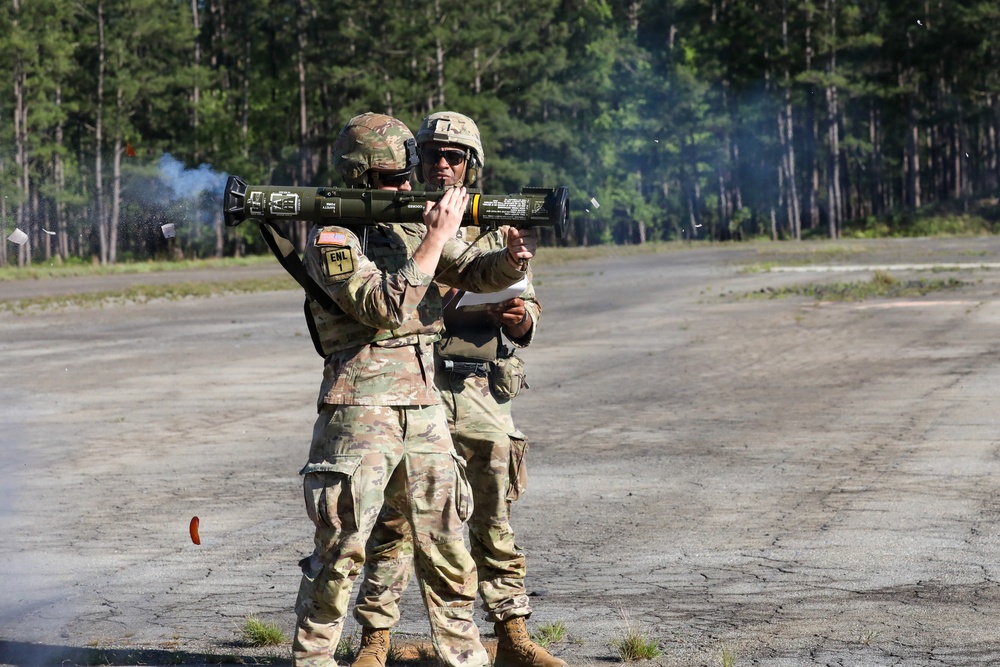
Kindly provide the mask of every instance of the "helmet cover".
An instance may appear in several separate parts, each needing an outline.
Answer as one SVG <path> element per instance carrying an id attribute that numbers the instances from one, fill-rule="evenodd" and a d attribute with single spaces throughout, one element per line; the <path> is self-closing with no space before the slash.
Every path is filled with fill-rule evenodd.
<path id="1" fill-rule="evenodd" d="M 348 185 L 358 185 L 364 183 L 366 173 L 370 170 L 397 172 L 411 169 L 419 164 L 414 137 L 406 125 L 397 119 L 386 115 L 369 112 L 352 118 L 342 129 L 333 146 L 333 167 L 343 178 Z"/>

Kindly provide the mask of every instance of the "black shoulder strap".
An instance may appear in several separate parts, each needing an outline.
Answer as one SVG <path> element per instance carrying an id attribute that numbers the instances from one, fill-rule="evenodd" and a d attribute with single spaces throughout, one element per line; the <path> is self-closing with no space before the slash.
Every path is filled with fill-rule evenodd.
<path id="1" fill-rule="evenodd" d="M 324 352 L 320 337 L 311 308 L 311 301 L 307 296 L 304 302 L 304 314 L 310 336 L 317 354 L 324 358 L 327 356 Z"/>
<path id="2" fill-rule="evenodd" d="M 332 299 L 309 275 L 295 250 L 294 245 L 274 223 L 269 221 L 259 223 L 259 227 L 265 241 L 281 265 L 303 288 L 309 298 L 328 311 L 335 313 L 341 311 Z"/>

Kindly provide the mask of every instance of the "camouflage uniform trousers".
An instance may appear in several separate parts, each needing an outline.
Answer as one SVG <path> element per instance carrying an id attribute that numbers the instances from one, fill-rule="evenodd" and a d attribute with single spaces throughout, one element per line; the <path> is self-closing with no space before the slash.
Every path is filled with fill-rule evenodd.
<path id="1" fill-rule="evenodd" d="M 509 520 L 511 503 L 524 490 L 527 480 L 525 458 L 528 443 L 513 424 L 509 400 L 498 401 L 490 391 L 487 378 L 438 372 L 437 382 L 448 415 L 457 452 L 465 459 L 468 478 L 472 488 L 474 508 L 469 524 L 470 551 L 478 569 L 478 588 L 487 620 L 496 623 L 531 614 L 525 583 L 526 566 L 524 554 L 517 545 Z M 393 627 L 399 620 L 398 602 L 409 581 L 413 552 L 410 532 L 405 519 L 394 508 L 387 506 L 382 511 L 368 544 L 368 559 L 364 567 L 364 580 L 358 594 L 354 615 L 360 625 L 384 630 Z"/>
<path id="2" fill-rule="evenodd" d="M 441 405 L 396 407 L 331 405 L 323 407 L 314 428 L 309 464 L 303 469 L 303 484 L 307 513 L 315 525 L 314 553 L 301 562 L 303 573 L 296 605 L 297 623 L 293 646 L 294 664 L 298 667 L 335 667 L 334 654 L 340 639 L 355 578 L 365 559 L 365 544 L 383 504 L 396 508 L 415 535 L 416 571 L 431 627 L 432 643 L 442 663 L 454 667 L 485 667 L 489 662 L 474 620 L 475 566 L 463 541 L 463 524 L 469 514 L 471 499 L 462 461 L 454 452 Z"/>

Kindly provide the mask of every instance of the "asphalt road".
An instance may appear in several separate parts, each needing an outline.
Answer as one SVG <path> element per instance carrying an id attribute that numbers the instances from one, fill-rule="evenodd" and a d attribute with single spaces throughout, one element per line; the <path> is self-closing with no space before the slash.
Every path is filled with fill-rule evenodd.
<path id="1" fill-rule="evenodd" d="M 739 666 L 960 666 L 1000 664 L 998 541 L 1000 458 L 996 397 L 1000 373 L 1000 239 L 715 246 L 539 267 L 536 274 L 544 315 L 535 344 L 525 352 L 531 389 L 516 401 L 515 418 L 531 440 L 529 491 L 514 507 L 514 527 L 527 556 L 535 626 L 562 621 L 570 635 L 552 649 L 576 667 L 618 661 L 613 643 L 630 627 L 660 645 L 657 666 L 715 666 L 725 649 Z M 243 618 L 252 613 L 291 632 L 299 559 L 311 550 L 311 525 L 305 515 L 297 472 L 306 458 L 321 368 L 301 316 L 301 294 L 291 291 L 16 314 L 0 311 L 0 663 L 203 664 L 206 653 L 246 662 L 288 663 L 288 646 L 251 650 L 238 641 Z M 869 280 L 876 265 L 901 278 L 959 278 L 965 286 L 920 297 L 823 304 L 807 297 L 747 298 L 763 288 L 822 281 Z M 408 591 L 398 641 L 419 641 L 428 631 L 416 591 Z M 799 267 L 794 271 L 747 272 L 742 267 L 759 261 Z M 0 283 L 0 301 L 23 296 L 25 283 Z M 31 290 L 65 290 L 66 281 L 35 281 Z M 200 517 L 202 544 L 190 542 L 187 523 Z M 86 289 L 112 289 L 127 278 L 111 276 Z M 951 269 L 917 271 L 927 264 Z"/>

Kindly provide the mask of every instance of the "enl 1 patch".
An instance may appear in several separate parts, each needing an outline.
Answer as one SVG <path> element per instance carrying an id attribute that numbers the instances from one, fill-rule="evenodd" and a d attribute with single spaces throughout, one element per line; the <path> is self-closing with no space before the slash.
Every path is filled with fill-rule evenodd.
<path id="1" fill-rule="evenodd" d="M 332 282 L 344 280 L 354 273 L 355 269 L 355 260 L 352 247 L 346 247 L 332 248 L 324 250 L 325 269 L 328 280 Z"/>
<path id="2" fill-rule="evenodd" d="M 321 231 L 318 236 L 316 243 L 317 246 L 330 245 L 343 246 L 347 244 L 347 238 L 346 234 L 342 232 L 326 231 Z"/>

